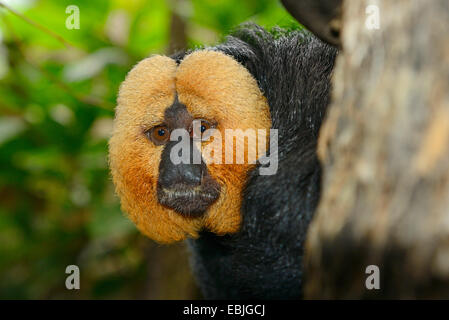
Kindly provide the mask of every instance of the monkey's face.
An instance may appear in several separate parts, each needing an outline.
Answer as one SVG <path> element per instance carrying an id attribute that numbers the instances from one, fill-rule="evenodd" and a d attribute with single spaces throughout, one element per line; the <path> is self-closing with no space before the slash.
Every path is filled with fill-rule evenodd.
<path id="1" fill-rule="evenodd" d="M 245 68 L 232 58 L 219 52 L 203 50 L 190 53 L 179 65 L 170 57 L 154 56 L 143 60 L 132 69 L 120 88 L 113 135 L 109 142 L 110 164 L 113 179 L 124 210 L 136 224 L 140 231 L 156 241 L 168 243 L 198 236 L 198 232 L 203 228 L 219 234 L 238 232 L 241 221 L 240 207 L 248 172 L 255 167 L 250 155 L 262 156 L 265 151 L 260 146 L 266 147 L 271 122 L 268 105 L 255 80 Z M 256 140 L 240 139 L 248 132 L 257 132 L 264 130 L 263 140 L 259 135 Z M 243 147 L 246 152 L 243 163 L 237 163 L 239 141 L 243 143 Z M 226 138 L 230 128 L 234 130 L 235 138 Z"/>

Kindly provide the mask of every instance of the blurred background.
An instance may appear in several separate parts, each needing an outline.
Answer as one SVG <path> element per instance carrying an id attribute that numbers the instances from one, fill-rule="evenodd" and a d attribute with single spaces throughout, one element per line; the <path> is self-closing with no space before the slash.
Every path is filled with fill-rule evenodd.
<path id="1" fill-rule="evenodd" d="M 117 89 L 126 74 L 136 62 L 154 53 L 169 54 L 181 49 L 214 44 L 234 27 L 245 21 L 254 21 L 266 27 L 295 25 L 278 0 L 113 0 L 79 1 L 73 0 L 43 1 L 23 0 L 0 0 L 0 299 L 193 299 L 201 297 L 190 272 L 187 250 L 184 244 L 161 246 L 142 236 L 122 212 L 108 172 L 107 141 L 111 133 Z M 72 264 L 79 266 L 81 274 L 81 290 L 67 290 L 65 268 Z M 74 11 L 65 12 L 70 4 L 79 7 L 80 29 L 67 29 L 66 22 Z"/>

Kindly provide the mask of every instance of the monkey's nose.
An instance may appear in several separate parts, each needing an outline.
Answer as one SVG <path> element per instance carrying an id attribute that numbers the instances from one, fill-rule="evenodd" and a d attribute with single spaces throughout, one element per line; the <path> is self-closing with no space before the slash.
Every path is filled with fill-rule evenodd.
<path id="1" fill-rule="evenodd" d="M 190 138 L 190 150 L 193 150 L 190 154 L 189 163 L 182 162 L 175 164 L 171 158 L 172 148 L 179 142 L 175 141 L 170 141 L 165 147 L 161 155 L 161 160 L 159 168 L 159 185 L 164 188 L 169 189 L 175 189 L 178 187 L 195 187 L 201 184 L 203 173 L 207 168 L 204 162 L 196 163 L 194 161 L 193 154 L 194 149 L 193 140 Z"/>
<path id="2" fill-rule="evenodd" d="M 174 186 L 179 185 L 184 185 L 193 187 L 197 186 L 201 184 L 202 172 L 203 169 L 201 164 L 185 164 L 181 163 L 176 165 L 173 164 L 161 165 L 159 175 L 159 183 L 161 187 L 169 189 Z"/>

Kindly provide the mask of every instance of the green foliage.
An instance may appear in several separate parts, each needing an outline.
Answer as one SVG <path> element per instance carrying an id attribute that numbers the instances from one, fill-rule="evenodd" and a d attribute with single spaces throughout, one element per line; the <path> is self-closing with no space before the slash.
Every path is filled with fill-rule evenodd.
<path id="1" fill-rule="evenodd" d="M 122 213 L 108 172 L 107 143 L 111 130 L 113 112 L 118 86 L 132 66 L 141 59 L 153 53 L 166 53 L 174 31 L 169 29 L 172 16 L 175 12 L 184 19 L 188 46 L 212 44 L 238 24 L 250 20 L 268 27 L 276 25 L 292 25 L 292 19 L 276 0 L 194 0 L 190 1 L 96 0 L 21 1 L 12 7 L 14 1 L 1 1 L 33 21 L 59 35 L 72 45 L 68 47 L 49 33 L 0 7 L 0 244 L 0 298 L 141 298 L 149 262 L 144 253 L 149 242 L 138 233 L 133 225 Z M 81 268 L 82 291 L 70 291 L 65 288 L 65 267 L 74 263 Z M 75 3 L 80 8 L 80 30 L 70 30 L 65 27 L 66 7 Z"/>

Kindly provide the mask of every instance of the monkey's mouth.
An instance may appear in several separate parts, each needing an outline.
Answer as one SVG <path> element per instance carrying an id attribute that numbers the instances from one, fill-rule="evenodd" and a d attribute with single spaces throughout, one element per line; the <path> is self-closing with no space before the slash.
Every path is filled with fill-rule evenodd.
<path id="1" fill-rule="evenodd" d="M 218 199 L 220 192 L 220 187 L 218 184 L 211 186 L 200 185 L 195 187 L 187 186 L 188 185 L 179 184 L 166 189 L 158 185 L 157 191 L 157 195 L 159 203 L 185 216 L 192 217 L 198 217 L 205 213 L 208 208 Z"/>

